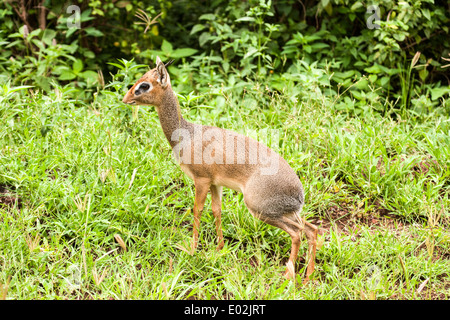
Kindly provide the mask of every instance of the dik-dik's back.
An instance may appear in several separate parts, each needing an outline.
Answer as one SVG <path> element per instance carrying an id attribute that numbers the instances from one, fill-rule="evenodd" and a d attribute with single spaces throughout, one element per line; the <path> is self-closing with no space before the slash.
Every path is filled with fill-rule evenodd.
<path id="1" fill-rule="evenodd" d="M 195 188 L 194 219 L 194 233 L 191 251 L 193 253 L 198 243 L 198 233 L 201 214 L 208 191 L 211 191 L 212 209 L 215 217 L 218 236 L 218 250 L 224 245 L 221 227 L 221 207 L 222 185 L 243 193 L 246 206 L 253 215 L 267 223 L 285 230 L 292 238 L 292 247 L 286 275 L 293 276 L 295 259 L 298 253 L 300 242 L 300 231 L 305 230 L 309 242 L 310 260 L 308 267 L 306 280 L 313 271 L 317 228 L 298 216 L 304 203 L 304 198 L 302 184 L 293 170 L 285 160 L 268 147 L 250 138 L 225 129 L 189 123 L 182 117 L 177 99 L 170 85 L 170 78 L 165 65 L 157 58 L 157 67 L 145 74 L 125 95 L 123 102 L 131 104 L 154 105 L 158 113 L 162 129 L 173 150 L 174 155 L 178 161 L 182 170 L 194 181 Z"/>

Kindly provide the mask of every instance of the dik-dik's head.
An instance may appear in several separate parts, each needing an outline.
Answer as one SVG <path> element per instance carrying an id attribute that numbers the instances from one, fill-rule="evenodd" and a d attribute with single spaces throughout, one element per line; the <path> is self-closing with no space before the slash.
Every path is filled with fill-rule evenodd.
<path id="1" fill-rule="evenodd" d="M 132 87 L 125 95 L 122 101 L 127 104 L 146 105 L 152 105 L 159 107 L 161 104 L 165 91 L 171 89 L 169 75 L 166 69 L 173 61 L 168 62 L 166 65 L 157 56 L 156 63 L 156 68 L 153 69 L 144 74 Z"/>

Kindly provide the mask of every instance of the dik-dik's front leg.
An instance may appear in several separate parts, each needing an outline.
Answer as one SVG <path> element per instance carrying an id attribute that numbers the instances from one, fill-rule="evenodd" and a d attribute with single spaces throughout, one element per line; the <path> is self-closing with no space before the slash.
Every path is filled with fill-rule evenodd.
<path id="1" fill-rule="evenodd" d="M 221 250 L 223 248 L 224 244 L 221 223 L 221 208 L 222 190 L 222 186 L 211 185 L 210 189 L 211 191 L 211 199 L 212 211 L 215 218 L 218 245 L 217 246 L 217 251 Z"/>
<path id="2" fill-rule="evenodd" d="M 194 213 L 193 236 L 191 248 L 191 254 L 193 254 L 198 245 L 198 239 L 200 223 L 201 216 L 204 206 L 205 201 L 210 187 L 210 182 L 203 179 L 197 179 L 194 181 L 195 189 Z"/>

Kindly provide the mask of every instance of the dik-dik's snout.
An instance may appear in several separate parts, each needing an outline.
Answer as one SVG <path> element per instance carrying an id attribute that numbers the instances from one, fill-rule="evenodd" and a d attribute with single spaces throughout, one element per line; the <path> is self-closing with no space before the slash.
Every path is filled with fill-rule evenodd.
<path id="1" fill-rule="evenodd" d="M 134 96 L 133 89 L 132 87 L 125 95 L 122 101 L 123 103 L 130 104 L 134 104 L 137 102 L 133 100 Z"/>

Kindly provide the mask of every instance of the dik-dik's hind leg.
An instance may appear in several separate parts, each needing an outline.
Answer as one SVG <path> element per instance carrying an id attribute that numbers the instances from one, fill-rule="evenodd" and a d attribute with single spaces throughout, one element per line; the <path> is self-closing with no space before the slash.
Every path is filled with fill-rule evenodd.
<path id="1" fill-rule="evenodd" d="M 191 254 L 193 254 L 198 245 L 198 239 L 200 223 L 201 216 L 204 206 L 205 201 L 209 190 L 210 186 L 209 180 L 203 179 L 197 179 L 194 181 L 195 187 L 195 195 L 194 210 L 193 208 L 194 213 L 193 234 L 191 249 Z"/>
<path id="2" fill-rule="evenodd" d="M 295 262 L 298 255 L 299 250 L 301 241 L 300 234 L 302 230 L 301 228 L 298 228 L 298 224 L 294 224 L 290 219 L 282 217 L 273 218 L 269 217 L 264 217 L 255 213 L 254 211 L 250 210 L 250 211 L 254 216 L 271 225 L 279 228 L 285 231 L 290 235 L 291 239 L 291 251 L 288 263 L 288 266 L 283 276 L 290 278 L 294 276 L 294 275 L 289 265 L 293 267 L 295 266 Z"/>
<path id="3" fill-rule="evenodd" d="M 222 190 L 222 186 L 211 185 L 210 189 L 211 191 L 211 199 L 212 211 L 215 218 L 215 221 L 217 236 L 218 243 L 217 250 L 218 251 L 222 249 L 224 245 L 221 223 L 221 206 Z"/>
<path id="4" fill-rule="evenodd" d="M 283 216 L 283 221 L 296 227 L 299 231 L 304 231 L 308 241 L 308 263 L 306 272 L 306 276 L 303 282 L 305 285 L 308 281 L 310 276 L 314 271 L 315 267 L 315 258 L 316 254 L 317 238 L 318 228 L 304 219 L 300 218 L 297 214 L 293 214 L 295 215 L 291 217 Z"/>
<path id="5" fill-rule="evenodd" d="M 317 240 L 318 228 L 312 224 L 304 220 L 304 229 L 306 236 L 308 240 L 308 251 L 309 261 L 307 269 L 306 276 L 304 280 L 304 284 L 308 282 L 310 275 L 314 272 L 315 266 L 315 260 L 316 252 Z"/>

